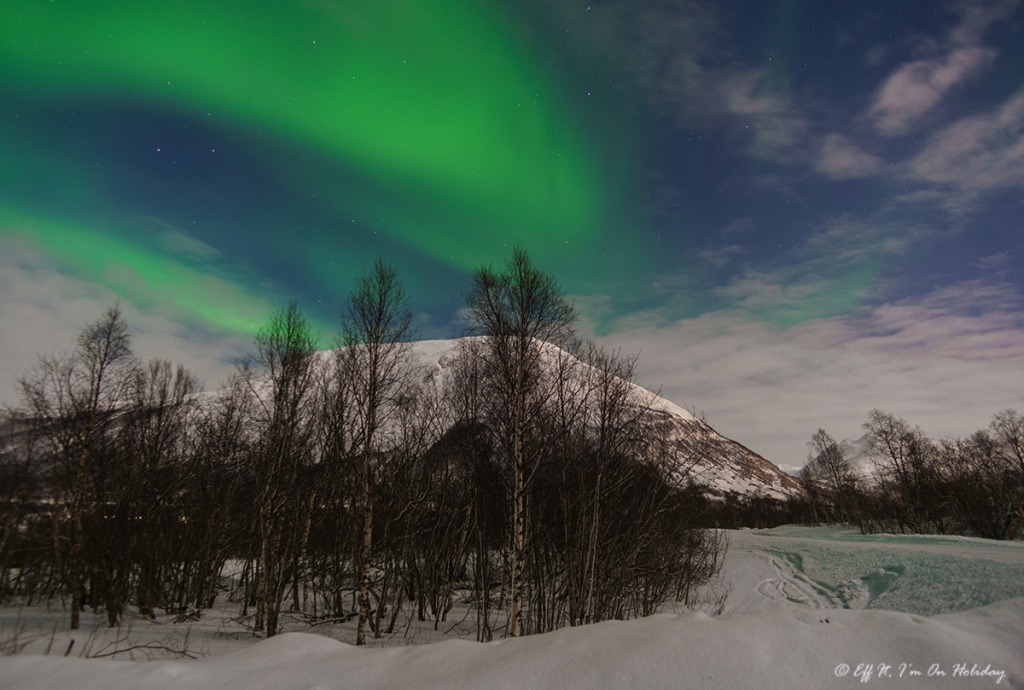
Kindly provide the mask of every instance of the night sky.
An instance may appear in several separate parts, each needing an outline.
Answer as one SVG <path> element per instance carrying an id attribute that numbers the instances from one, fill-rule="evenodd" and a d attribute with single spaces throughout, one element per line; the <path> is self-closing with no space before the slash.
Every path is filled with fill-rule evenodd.
<path id="1" fill-rule="evenodd" d="M 343 297 L 378 254 L 395 265 L 409 288 L 422 338 L 449 338 L 463 333 L 460 311 L 473 267 L 503 261 L 520 242 L 580 306 L 582 332 L 626 353 L 639 353 L 640 382 L 707 418 L 718 430 L 782 465 L 804 464 L 808 439 L 821 426 L 838 438 L 857 438 L 869 410 L 876 407 L 906 418 L 936 437 L 968 434 L 1004 407 L 1024 408 L 1024 10 L 1019 2 L 862 1 L 837 3 L 783 0 L 761 2 L 489 0 L 178 0 L 174 2 L 19 0 L 0 5 L 0 401 L 18 404 L 15 382 L 41 355 L 67 350 L 81 328 L 118 300 L 136 334 L 137 354 L 183 362 L 215 388 L 272 311 L 296 299 L 331 346 Z"/>

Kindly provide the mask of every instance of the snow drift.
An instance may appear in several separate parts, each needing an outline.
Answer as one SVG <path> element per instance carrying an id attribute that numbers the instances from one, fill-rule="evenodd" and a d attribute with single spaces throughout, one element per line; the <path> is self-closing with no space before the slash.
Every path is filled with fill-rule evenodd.
<path id="1" fill-rule="evenodd" d="M 609 622 L 532 637 L 481 644 L 455 640 L 432 645 L 383 649 L 359 648 L 310 634 L 288 633 L 257 644 L 244 651 L 199 661 L 130 662 L 22 656 L 0 662 L 0 685 L 7 690 L 52 690 L 57 687 L 84 690 L 166 690 L 347 689 L 430 690 L 556 688 L 561 690 L 726 688 L 731 689 L 848 688 L 870 683 L 886 687 L 931 688 L 1022 687 L 1024 676 L 1024 599 L 1015 599 L 972 611 L 927 618 L 905 613 L 787 608 L 712 618 L 701 613 L 663 614 L 629 622 Z"/>

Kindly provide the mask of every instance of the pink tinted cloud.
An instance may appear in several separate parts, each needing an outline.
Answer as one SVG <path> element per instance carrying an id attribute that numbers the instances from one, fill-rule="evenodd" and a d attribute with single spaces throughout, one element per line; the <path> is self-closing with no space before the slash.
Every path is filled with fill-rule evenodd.
<path id="1" fill-rule="evenodd" d="M 931 110 L 951 88 L 962 84 L 993 60 L 996 51 L 983 47 L 974 46 L 955 49 L 943 60 L 917 60 L 905 64 L 889 77 L 880 89 L 869 113 L 879 131 L 886 136 L 894 136 L 906 133 L 920 118 Z"/>
<path id="2" fill-rule="evenodd" d="M 910 169 L 913 175 L 921 180 L 952 187 L 964 192 L 976 194 L 992 189 L 1013 187 L 1024 188 L 1024 91 L 1020 91 L 994 112 L 961 119 L 940 130 L 917 156 L 910 161 Z"/>
<path id="3" fill-rule="evenodd" d="M 881 158 L 863 151 L 852 142 L 842 135 L 832 134 L 826 138 L 820 150 L 816 165 L 818 170 L 833 179 L 847 179 L 866 178 L 876 176 L 882 172 L 884 164 Z"/>
<path id="4" fill-rule="evenodd" d="M 966 435 L 987 425 L 992 414 L 1010 406 L 1024 411 L 1024 318 L 1020 315 L 1021 297 L 1011 286 L 974 281 L 939 290 L 925 297 L 871 308 L 853 315 L 816 319 L 785 330 L 734 311 L 712 313 L 658 327 L 633 321 L 629 328 L 600 339 L 603 345 L 640 353 L 639 381 L 686 408 L 705 413 L 714 428 L 779 464 L 800 465 L 806 460 L 806 443 L 817 428 L 824 428 L 837 438 L 859 438 L 868 411 L 877 407 L 907 419 L 936 438 Z"/>

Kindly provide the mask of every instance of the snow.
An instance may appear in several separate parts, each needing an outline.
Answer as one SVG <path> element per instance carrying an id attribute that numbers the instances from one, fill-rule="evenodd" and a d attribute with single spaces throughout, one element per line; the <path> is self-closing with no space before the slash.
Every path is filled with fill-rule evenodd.
<path id="1" fill-rule="evenodd" d="M 412 361 L 417 365 L 426 368 L 442 369 L 457 354 L 457 350 L 460 340 L 483 340 L 479 336 L 460 339 L 416 341 L 409 350 Z M 685 409 L 659 396 L 655 395 L 636 384 L 632 384 L 637 391 L 642 393 L 642 398 L 651 398 L 651 409 L 687 421 L 694 421 L 694 417 Z M 551 344 L 544 343 L 543 347 L 554 357 L 555 352 L 563 351 Z"/>
<path id="2" fill-rule="evenodd" d="M 392 638 L 386 647 L 360 648 L 323 636 L 293 631 L 255 644 L 229 632 L 230 619 L 219 619 L 219 637 L 211 632 L 197 646 L 211 656 L 197 660 L 131 661 L 62 657 L 65 637 L 51 641 L 52 654 L 24 654 L 0 659 L 0 688 L 7 690 L 98 689 L 108 690 L 214 688 L 229 690 L 343 688 L 433 689 L 490 688 L 590 690 L 601 688 L 837 688 L 867 685 L 896 688 L 947 688 L 1024 687 L 1024 544 L 961 538 L 858 534 L 851 530 L 786 527 L 763 531 L 732 531 L 724 578 L 731 591 L 725 616 L 713 617 L 681 608 L 641 620 L 611 622 L 484 644 L 459 639 L 418 646 L 399 646 L 401 638 Z M 30 610 L 19 614 L 32 625 L 43 626 Z M 204 636 L 201 625 L 192 634 Z"/>
<path id="3" fill-rule="evenodd" d="M 22 656 L 4 660 L 0 672 L 3 687 L 13 689 L 76 687 L 115 690 L 141 688 L 305 689 L 314 688 L 458 689 L 463 688 L 693 688 L 812 688 L 845 687 L 860 681 L 852 675 L 859 664 L 888 664 L 891 677 L 914 669 L 925 673 L 936 663 L 947 677 L 902 678 L 913 687 L 987 687 L 996 683 L 1009 688 L 1024 681 L 1020 642 L 1024 602 L 1016 600 L 970 613 L 924 618 L 902 613 L 840 610 L 826 612 L 792 608 L 713 618 L 700 613 L 663 614 L 632 622 L 608 622 L 584 628 L 567 629 L 541 636 L 481 644 L 455 640 L 428 646 L 363 650 L 310 634 L 288 633 L 257 644 L 244 651 L 196 662 L 168 661 L 142 663 Z M 958 664 L 1005 673 L 1007 677 L 953 677 Z M 837 677 L 843 663 L 852 668 L 849 674 Z M 879 679 L 894 685 L 900 678 Z"/>
<path id="4" fill-rule="evenodd" d="M 839 443 L 843 450 L 845 458 L 855 473 L 863 479 L 874 481 L 877 474 L 876 463 L 871 459 L 870 448 L 870 437 L 868 433 L 855 440 L 844 439 Z"/>
<path id="5" fill-rule="evenodd" d="M 744 495 L 758 493 L 784 500 L 794 492 L 783 484 L 781 477 L 773 475 L 774 467 L 755 454 L 724 437 L 680 406 L 645 389 L 634 383 L 630 383 L 640 398 L 647 403 L 652 411 L 673 420 L 676 425 L 675 433 L 684 438 L 695 433 L 707 433 L 710 439 L 721 441 L 725 444 L 710 462 L 700 462 L 688 469 L 689 475 L 699 483 L 722 494 L 731 492 Z M 457 353 L 460 339 L 419 341 L 412 344 L 409 351 L 410 359 L 414 366 L 425 372 L 430 371 L 444 373 Z M 744 467 L 755 458 L 761 464 L 761 471 L 755 475 L 744 471 Z M 563 351 L 553 345 L 545 343 L 546 352 L 552 357 Z M 463 340 L 483 339 L 478 337 Z"/>
<path id="6" fill-rule="evenodd" d="M 728 603 L 731 610 L 752 611 L 782 606 L 868 608 L 928 615 L 961 611 L 1024 596 L 1024 544 L 955 536 L 921 535 L 862 535 L 854 529 L 814 528 L 787 526 L 771 530 L 731 532 L 730 551 L 726 561 L 733 587 Z"/>

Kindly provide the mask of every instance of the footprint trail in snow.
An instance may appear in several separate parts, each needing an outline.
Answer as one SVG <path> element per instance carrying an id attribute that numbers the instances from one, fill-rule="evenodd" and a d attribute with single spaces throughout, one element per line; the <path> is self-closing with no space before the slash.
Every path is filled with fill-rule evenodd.
<path id="1" fill-rule="evenodd" d="M 764 580 L 757 587 L 758 593 L 764 597 L 811 608 L 833 608 L 864 609 L 875 599 L 889 589 L 904 572 L 903 566 L 888 566 L 861 577 L 847 580 L 834 586 L 810 578 L 804 571 L 802 556 L 798 553 L 772 551 L 767 554 L 769 562 L 777 577 Z"/>

